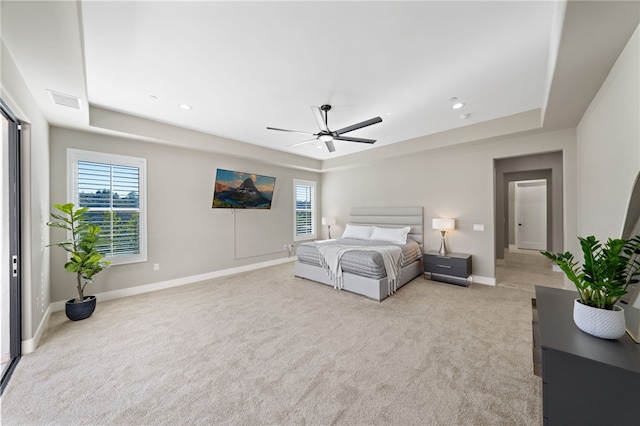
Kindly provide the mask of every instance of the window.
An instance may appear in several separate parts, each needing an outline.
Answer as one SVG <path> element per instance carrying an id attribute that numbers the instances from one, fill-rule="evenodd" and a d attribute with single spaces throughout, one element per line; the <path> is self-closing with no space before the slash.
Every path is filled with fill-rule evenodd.
<path id="1" fill-rule="evenodd" d="M 311 181 L 306 181 L 294 179 L 294 213 L 295 217 L 294 230 L 294 240 L 312 239 L 316 237 L 315 216 L 315 210 L 316 206 L 315 199 L 315 182 Z"/>
<path id="2" fill-rule="evenodd" d="M 105 238 L 105 243 L 99 246 L 98 250 L 113 264 L 120 264 L 146 261 L 146 159 L 94 152 L 68 149 L 68 192 L 76 206 L 90 208 L 84 217 L 101 228 L 101 233 Z"/>

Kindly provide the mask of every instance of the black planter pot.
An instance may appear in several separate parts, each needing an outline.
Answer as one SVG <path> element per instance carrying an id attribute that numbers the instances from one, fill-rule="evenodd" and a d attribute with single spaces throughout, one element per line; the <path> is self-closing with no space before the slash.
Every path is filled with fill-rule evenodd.
<path id="1" fill-rule="evenodd" d="M 65 307 L 65 311 L 66 315 L 70 320 L 75 321 L 82 320 L 87 318 L 91 316 L 95 309 L 96 305 L 96 296 L 85 296 L 82 302 L 75 302 L 74 303 L 75 299 L 67 300 Z"/>

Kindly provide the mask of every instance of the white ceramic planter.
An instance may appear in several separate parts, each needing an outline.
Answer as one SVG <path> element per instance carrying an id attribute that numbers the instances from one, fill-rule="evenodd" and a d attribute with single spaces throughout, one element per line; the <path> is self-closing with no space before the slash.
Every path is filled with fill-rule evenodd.
<path id="1" fill-rule="evenodd" d="M 621 337 L 625 334 L 625 321 L 624 310 L 616 304 L 613 310 L 608 310 L 596 308 L 582 304 L 577 298 L 574 302 L 573 316 L 575 324 L 583 331 L 594 336 L 605 339 L 617 339 Z"/>

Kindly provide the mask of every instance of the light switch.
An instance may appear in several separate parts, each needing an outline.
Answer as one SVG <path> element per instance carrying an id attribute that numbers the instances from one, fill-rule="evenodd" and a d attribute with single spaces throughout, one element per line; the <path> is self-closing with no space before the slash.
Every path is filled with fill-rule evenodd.
<path id="1" fill-rule="evenodd" d="M 484 224 L 473 224 L 473 230 L 476 231 L 484 231 Z"/>

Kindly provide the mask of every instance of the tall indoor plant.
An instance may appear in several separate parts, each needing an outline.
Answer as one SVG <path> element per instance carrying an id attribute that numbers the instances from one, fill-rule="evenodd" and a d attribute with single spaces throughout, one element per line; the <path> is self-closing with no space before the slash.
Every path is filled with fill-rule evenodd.
<path id="1" fill-rule="evenodd" d="M 53 204 L 55 208 L 62 213 L 50 213 L 56 221 L 51 221 L 46 224 L 51 227 L 61 228 L 69 232 L 71 238 L 62 242 L 51 244 L 62 248 L 69 253 L 68 258 L 64 266 L 67 271 L 76 274 L 76 287 L 79 297 L 66 301 L 65 311 L 70 320 L 79 320 L 87 318 L 93 313 L 96 303 L 96 296 L 85 296 L 84 292 L 87 284 L 93 281 L 93 277 L 111 263 L 103 259 L 104 255 L 96 250 L 96 245 L 101 241 L 100 234 L 100 227 L 87 221 L 84 216 L 88 208 L 84 207 L 76 209 L 73 203 Z"/>
<path id="2" fill-rule="evenodd" d="M 604 244 L 592 236 L 578 238 L 585 258 L 581 266 L 570 252 L 554 254 L 544 250 L 542 254 L 556 263 L 577 288 L 579 297 L 574 304 L 574 320 L 579 328 L 588 333 L 605 338 L 614 339 L 622 336 L 625 332 L 624 311 L 616 304 L 627 292 L 628 286 L 639 282 L 640 270 L 640 261 L 638 254 L 640 247 L 640 236 L 636 236 L 630 239 L 608 239 Z"/>

